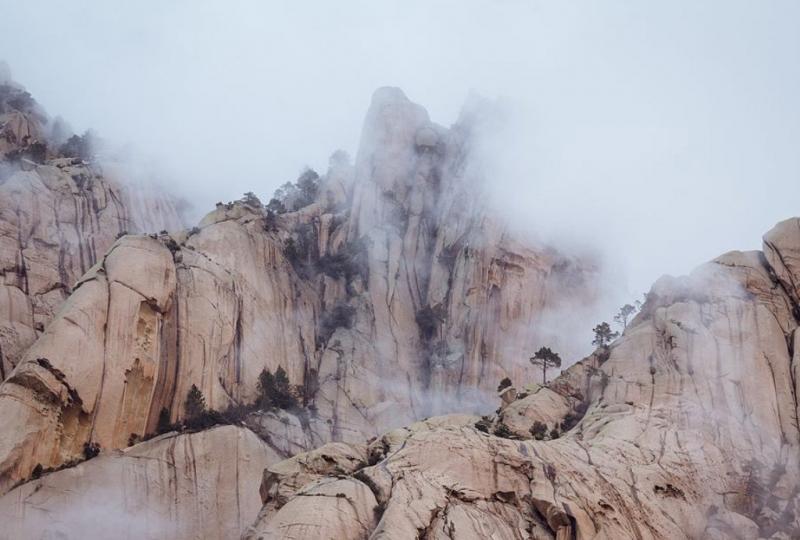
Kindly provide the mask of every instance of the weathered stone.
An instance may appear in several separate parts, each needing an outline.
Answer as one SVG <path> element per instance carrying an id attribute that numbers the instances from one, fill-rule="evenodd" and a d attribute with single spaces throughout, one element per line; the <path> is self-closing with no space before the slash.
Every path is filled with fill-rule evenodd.
<path id="1" fill-rule="evenodd" d="M 39 538 L 81 539 L 86 538 L 168 539 L 237 538 L 254 519 L 260 508 L 258 489 L 261 470 L 278 457 L 263 441 L 247 430 L 231 426 L 224 426 L 193 434 L 168 434 L 121 451 L 103 452 L 100 456 L 70 468 L 48 473 L 11 491 L 0 498 L 0 518 L 4 524 L 0 535 L 2 539 Z"/>
<path id="2" fill-rule="evenodd" d="M 800 437 L 797 408 L 797 350 L 798 320 L 791 286 L 800 276 L 792 254 L 800 252 L 800 229 L 790 220 L 766 236 L 765 247 L 769 254 L 731 252 L 681 278 L 664 278 L 655 284 L 642 311 L 607 352 L 602 350 L 567 370 L 549 386 L 503 408 L 492 427 L 505 426 L 505 431 L 482 432 L 470 426 L 441 425 L 427 430 L 410 430 L 393 446 L 396 430 L 381 439 L 382 452 L 371 451 L 373 465 L 359 470 L 355 477 L 368 480 L 383 512 L 368 537 L 372 539 L 493 537 L 498 539 L 541 538 L 792 538 L 800 535 Z M 556 425 L 585 408 L 586 412 L 556 439 L 536 441 L 526 432 L 532 420 Z M 307 498 L 283 494 L 295 515 L 302 516 L 315 507 Z M 270 531 L 281 510 L 264 509 L 255 527 Z M 315 524 L 318 537 L 334 531 Z"/>

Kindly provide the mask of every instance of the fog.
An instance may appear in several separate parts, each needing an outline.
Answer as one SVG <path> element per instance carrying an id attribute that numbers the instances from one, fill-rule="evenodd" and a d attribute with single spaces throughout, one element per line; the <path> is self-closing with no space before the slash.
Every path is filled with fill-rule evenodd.
<path id="1" fill-rule="evenodd" d="M 340 147 L 355 155 L 362 120 L 374 88 L 398 85 L 442 126 L 453 123 L 470 92 L 497 101 L 506 113 L 504 127 L 487 135 L 483 151 L 493 198 L 517 226 L 559 245 L 590 246 L 616 265 L 620 281 L 633 300 L 663 273 L 681 274 L 728 249 L 759 249 L 761 235 L 779 220 L 800 212 L 800 34 L 796 30 L 800 9 L 798 2 L 543 2 L 524 1 L 360 2 L 138 2 L 125 5 L 96 1 L 49 2 L 0 0 L 0 57 L 9 63 L 15 76 L 51 114 L 64 116 L 78 132 L 91 127 L 105 138 L 130 148 L 202 214 L 220 200 L 231 200 L 250 190 L 265 198 L 307 165 L 324 171 L 329 155 Z"/>

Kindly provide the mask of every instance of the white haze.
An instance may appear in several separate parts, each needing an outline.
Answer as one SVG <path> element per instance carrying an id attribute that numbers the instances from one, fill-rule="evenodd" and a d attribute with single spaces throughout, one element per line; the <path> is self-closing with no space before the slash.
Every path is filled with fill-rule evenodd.
<path id="1" fill-rule="evenodd" d="M 131 144 L 203 213 L 219 200 L 230 200 L 251 189 L 264 198 L 307 165 L 323 170 L 332 151 L 342 147 L 354 156 L 361 123 L 373 89 L 386 85 L 400 86 L 440 124 L 451 125 L 470 91 L 501 101 L 510 113 L 503 135 L 488 140 L 491 158 L 486 164 L 496 201 L 522 227 L 558 245 L 591 246 L 617 265 L 631 299 L 663 273 L 680 274 L 728 249 L 758 249 L 761 235 L 778 220 L 800 213 L 800 37 L 800 3 L 790 1 L 578 2 L 496 1 L 300 2 L 61 2 L 0 0 L 0 57 L 8 61 L 15 76 L 53 114 L 63 115 L 78 132 L 91 127 L 109 140 Z"/>

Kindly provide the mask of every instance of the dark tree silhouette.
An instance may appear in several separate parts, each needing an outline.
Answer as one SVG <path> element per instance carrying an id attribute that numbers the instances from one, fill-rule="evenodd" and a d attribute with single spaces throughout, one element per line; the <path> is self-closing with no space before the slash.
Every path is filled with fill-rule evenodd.
<path id="1" fill-rule="evenodd" d="M 541 366 L 543 371 L 543 384 L 547 384 L 546 376 L 546 372 L 548 368 L 561 366 L 561 359 L 558 353 L 553 352 L 549 347 L 541 347 L 530 359 L 531 363 L 536 366 Z"/>
<path id="2" fill-rule="evenodd" d="M 613 331 L 607 322 L 602 322 L 596 326 L 593 330 L 595 336 L 592 342 L 592 344 L 600 347 L 607 348 L 610 343 L 619 336 L 619 333 Z"/>
<path id="3" fill-rule="evenodd" d="M 201 391 L 193 383 L 187 395 L 184 406 L 186 416 L 188 420 L 196 420 L 202 416 L 206 409 L 206 405 L 204 397 Z"/>
<path id="4" fill-rule="evenodd" d="M 547 431 L 547 425 L 539 421 L 535 421 L 529 430 L 533 437 L 537 440 L 543 440 Z"/>
<path id="5" fill-rule="evenodd" d="M 262 370 L 259 376 L 258 389 L 258 397 L 257 404 L 260 409 L 266 409 L 272 406 L 271 398 L 275 393 L 275 381 L 274 376 L 268 369 L 262 369 Z"/>
<path id="6" fill-rule="evenodd" d="M 637 311 L 636 307 L 630 304 L 624 304 L 620 309 L 618 313 L 614 316 L 614 320 L 616 323 L 621 324 L 624 330 L 626 329 L 629 320 L 633 314 Z"/>
<path id="7" fill-rule="evenodd" d="M 80 136 L 76 135 L 71 136 L 58 150 L 64 157 L 73 157 L 81 159 L 85 161 L 91 161 L 94 152 L 95 140 L 94 134 L 89 130 Z"/>
<path id="8" fill-rule="evenodd" d="M 296 407 L 297 403 L 292 391 L 289 379 L 284 369 L 280 365 L 275 372 L 275 382 L 276 394 L 273 399 L 274 405 L 282 409 L 290 409 Z"/>
<path id="9" fill-rule="evenodd" d="M 258 406 L 262 409 L 267 409 L 273 407 L 284 409 L 291 409 L 298 406 L 297 400 L 294 395 L 288 376 L 283 368 L 279 366 L 274 375 L 268 370 L 264 369 L 259 376 L 258 391 L 259 389 Z"/>
<path id="10" fill-rule="evenodd" d="M 242 203 L 255 209 L 259 209 L 263 207 L 262 203 L 258 197 L 252 192 L 246 192 L 241 200 Z"/>
<path id="11" fill-rule="evenodd" d="M 156 430 L 157 434 L 161 434 L 171 430 L 173 426 L 170 421 L 170 414 L 169 410 L 164 406 L 160 411 Z"/>
<path id="12" fill-rule="evenodd" d="M 95 457 L 100 454 L 101 448 L 99 443 L 93 442 L 85 442 L 83 448 L 83 455 L 86 460 L 91 459 Z"/>
<path id="13" fill-rule="evenodd" d="M 509 377 L 504 377 L 501 381 L 497 389 L 498 393 L 509 387 L 512 386 L 512 382 Z"/>

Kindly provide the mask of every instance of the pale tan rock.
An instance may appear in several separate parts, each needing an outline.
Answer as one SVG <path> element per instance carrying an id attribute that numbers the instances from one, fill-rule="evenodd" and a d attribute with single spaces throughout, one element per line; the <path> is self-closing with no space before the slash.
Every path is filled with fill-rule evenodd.
<path id="1" fill-rule="evenodd" d="M 2 161 L 6 153 L 24 149 L 35 143 L 56 144 L 47 138 L 49 120 L 34 102 L 28 110 L 4 110 L 0 99 L 0 378 L 5 378 L 19 361 L 24 351 L 41 333 L 71 291 L 77 280 L 103 256 L 121 234 L 181 228 L 181 219 L 176 208 L 176 201 L 154 186 L 143 186 L 131 181 L 124 181 L 124 170 L 119 167 L 85 163 L 79 159 L 49 156 L 42 165 L 23 160 L 15 164 Z"/>
<path id="2" fill-rule="evenodd" d="M 256 516 L 261 506 L 258 491 L 261 470 L 279 457 L 266 444 L 246 429 L 227 426 L 193 434 L 168 434 L 122 451 L 108 452 L 74 467 L 46 474 L 9 492 L 0 499 L 0 518 L 3 522 L 0 539 L 58 539 L 115 538 L 135 540 L 237 538 Z"/>
<path id="3" fill-rule="evenodd" d="M 147 236 L 122 236 L 106 253 L 80 259 L 83 275 L 36 342 L 26 348 L 0 391 L 0 492 L 28 479 L 36 466 L 55 467 L 80 456 L 86 442 L 98 443 L 104 450 L 120 449 L 154 430 L 164 408 L 173 422 L 184 419 L 184 402 L 192 384 L 202 391 L 208 407 L 218 410 L 255 401 L 260 371 L 285 368 L 303 412 L 262 414 L 255 429 L 284 456 L 331 441 L 360 442 L 438 412 L 492 409 L 498 381 L 508 374 L 522 381 L 532 370 L 527 362 L 517 363 L 545 333 L 536 333 L 544 311 L 563 308 L 575 300 L 589 305 L 597 292 L 589 279 L 597 271 L 592 265 L 565 258 L 544 247 L 524 245 L 489 215 L 460 161 L 469 147 L 466 126 L 448 131 L 429 122 L 426 113 L 395 90 L 378 91 L 365 123 L 364 142 L 353 167 L 338 157 L 322 180 L 316 201 L 296 211 L 268 218 L 263 208 L 245 201 L 221 205 L 191 230 Z M 477 418 L 466 415 L 440 422 L 432 420 L 395 432 L 395 439 L 380 439 L 390 450 L 413 433 L 474 424 Z M 36 168 L 38 181 L 67 189 L 70 198 L 82 189 L 50 165 Z M 49 196 L 29 194 L 37 179 L 14 180 L 31 205 Z M 362 487 L 355 485 L 355 516 L 363 513 Z M 336 256 L 350 257 L 346 270 L 335 270 Z M 15 310 L 20 299 L 9 294 L 7 304 Z M 50 229 L 62 232 L 62 221 L 52 221 Z M 558 295 L 567 276 L 575 282 Z M 289 240 L 305 250 L 288 251 Z M 69 219 L 84 223 L 80 211 Z M 109 205 L 117 198 L 103 195 Z"/>
<path id="4" fill-rule="evenodd" d="M 376 502 L 374 497 L 367 486 L 357 480 L 349 479 L 324 479 L 311 484 L 299 492 L 294 499 L 277 511 L 266 527 L 253 529 L 245 534 L 242 538 L 253 539 L 284 539 L 298 540 L 310 538 L 366 539 L 374 526 Z"/>
<path id="5" fill-rule="evenodd" d="M 279 462 L 263 471 L 263 477 L 260 488 L 261 499 L 267 509 L 280 508 L 288 499 L 292 495 L 307 484 L 326 475 L 333 475 L 352 474 L 367 464 L 367 451 L 363 445 L 359 446 L 342 443 L 328 443 L 318 448 L 306 453 L 299 454 L 289 459 Z"/>
<path id="6" fill-rule="evenodd" d="M 782 285 L 792 297 L 795 302 L 800 302 L 800 284 L 796 278 L 800 273 L 800 247 L 796 244 L 795 239 L 800 229 L 800 218 L 791 218 L 778 224 L 764 236 L 764 254 Z"/>
<path id="7" fill-rule="evenodd" d="M 539 387 L 534 393 L 510 403 L 501 412 L 498 419 L 517 435 L 523 438 L 528 438 L 532 435 L 530 431 L 535 421 L 546 425 L 548 434 L 552 429 L 558 429 L 560 423 L 570 411 L 573 405 L 570 399 L 546 387 Z"/>
<path id="8" fill-rule="evenodd" d="M 798 323 L 792 291 L 784 285 L 800 278 L 789 254 L 800 248 L 799 228 L 793 235 L 784 230 L 779 241 L 770 232 L 772 255 L 766 258 L 755 252 L 730 252 L 683 278 L 663 278 L 655 284 L 641 313 L 608 351 L 601 350 L 567 370 L 549 386 L 507 406 L 494 421 L 509 428 L 509 439 L 482 432 L 471 426 L 442 424 L 434 429 L 393 431 L 380 440 L 383 452 L 371 452 L 371 464 L 353 475 L 370 486 L 382 511 L 376 527 L 368 532 L 371 539 L 432 538 L 608 538 L 791 538 L 800 535 L 800 434 L 797 421 L 796 350 Z M 522 440 L 531 419 L 553 424 L 578 410 L 576 400 L 587 404 L 586 414 L 556 440 Z M 297 495 L 285 503 L 296 515 L 303 516 L 314 504 Z M 257 526 L 268 531 L 281 510 L 264 510 Z M 768 266 L 769 261 L 782 261 L 779 270 Z M 325 536 L 327 530 L 316 528 L 317 535 Z"/>

